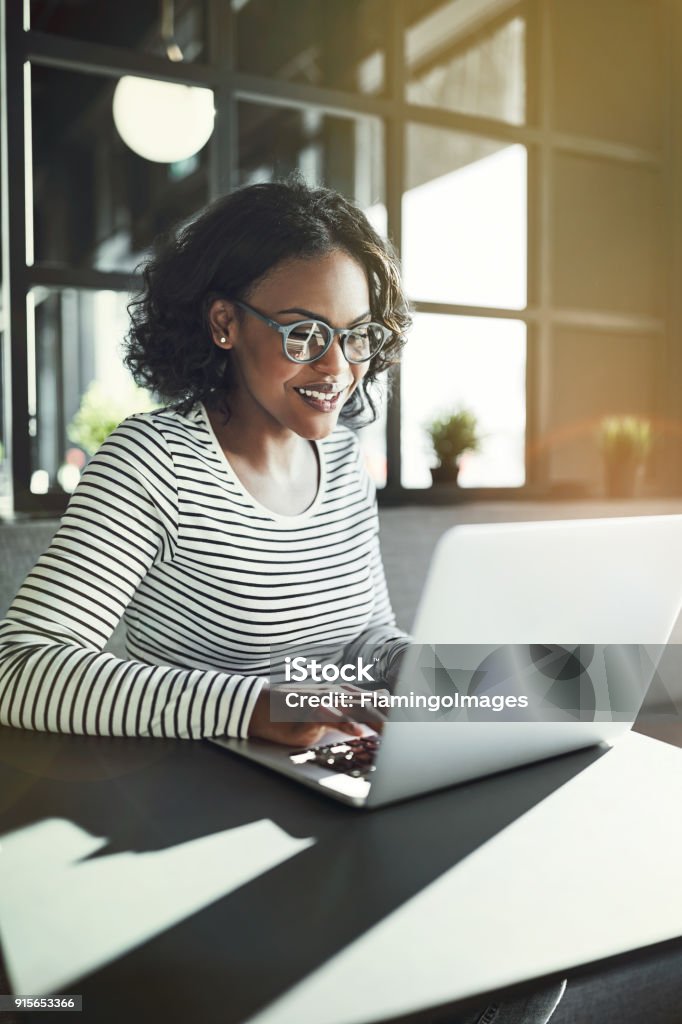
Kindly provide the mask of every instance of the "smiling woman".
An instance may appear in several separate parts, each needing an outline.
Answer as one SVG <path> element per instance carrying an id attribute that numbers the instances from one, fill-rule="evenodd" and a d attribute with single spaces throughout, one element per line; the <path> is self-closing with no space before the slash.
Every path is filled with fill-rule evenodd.
<path id="1" fill-rule="evenodd" d="M 253 311 L 242 302 L 214 301 L 208 316 L 215 344 L 230 352 L 233 383 L 224 399 L 230 403 L 229 416 L 222 415 L 213 402 L 208 415 L 223 450 L 249 491 L 274 511 L 290 514 L 306 511 L 318 491 L 319 459 L 311 445 L 300 442 L 322 439 L 334 429 L 339 415 L 369 371 L 369 361 L 350 362 L 339 344 L 322 342 L 317 353 L 314 340 L 329 322 L 321 317 L 335 317 L 352 324 L 369 317 L 368 281 L 364 268 L 342 250 L 336 250 L 315 260 L 293 259 L 276 267 L 248 293 L 259 305 L 289 319 L 291 332 L 282 324 L 284 352 L 276 342 L 273 320 L 243 316 Z M 319 320 L 299 321 L 303 306 L 289 304 L 296 295 L 317 311 L 303 314 Z M 354 335 L 344 334 L 344 343 Z"/>
<path id="2" fill-rule="evenodd" d="M 358 735 L 361 721 L 379 725 L 382 716 L 370 708 L 326 709 L 322 721 L 270 722 L 268 689 L 279 681 L 270 659 L 275 645 L 309 657 L 324 644 L 326 661 L 343 664 L 361 657 L 376 665 L 375 682 L 388 683 L 408 640 L 394 624 L 381 561 L 374 489 L 363 466 L 353 424 L 371 420 L 375 413 L 369 386 L 398 357 L 410 319 L 395 257 L 358 208 L 330 189 L 311 189 L 298 178 L 286 182 L 251 186 L 218 200 L 183 228 L 160 239 L 145 266 L 143 292 L 133 301 L 125 359 L 135 378 L 165 402 L 165 408 L 129 417 L 109 436 L 88 465 L 52 543 L 22 586 L 0 630 L 0 722 L 18 727 L 95 734 L 190 737 L 250 735 L 296 745 L 317 741 L 331 726 Z M 121 617 L 126 624 L 128 658 L 118 659 L 102 649 Z"/>
<path id="3" fill-rule="evenodd" d="M 105 735 L 200 737 L 255 737 L 299 748 L 317 744 L 329 728 L 361 736 L 364 723 L 380 728 L 383 717 L 357 684 L 371 667 L 372 686 L 390 686 L 408 639 L 395 625 L 380 556 L 375 490 L 363 466 L 356 436 L 347 425 L 375 415 L 368 385 L 398 357 L 410 319 L 394 255 L 359 210 L 335 192 L 294 182 L 247 187 L 211 206 L 185 229 L 162 240 L 144 270 L 144 290 L 133 305 L 126 360 L 136 379 L 166 401 L 166 408 L 129 417 L 106 439 L 87 467 L 52 544 L 25 581 L 0 628 L 0 723 L 24 728 Z M 492 1004 L 466 1022 L 546 1024 L 563 992 L 563 981 L 516 1003 Z M 288 667 L 300 668 L 296 653 L 318 681 L 338 678 L 324 670 L 337 665 L 344 681 L 299 684 L 309 706 L 297 721 L 270 720 L 271 690 L 280 702 Z M 127 658 L 117 658 L 102 649 L 122 616 L 126 624 Z M 323 646 L 325 666 L 317 677 L 314 656 Z"/>

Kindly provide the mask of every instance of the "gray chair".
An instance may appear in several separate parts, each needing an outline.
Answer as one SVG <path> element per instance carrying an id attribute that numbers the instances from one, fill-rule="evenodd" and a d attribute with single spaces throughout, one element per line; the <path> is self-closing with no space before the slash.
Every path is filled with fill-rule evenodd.
<path id="1" fill-rule="evenodd" d="M 0 619 L 2 619 L 23 581 L 40 556 L 47 548 L 59 524 L 58 520 L 29 520 L 0 525 Z M 119 657 L 125 657 L 125 629 L 121 622 L 116 628 L 105 649 Z"/>

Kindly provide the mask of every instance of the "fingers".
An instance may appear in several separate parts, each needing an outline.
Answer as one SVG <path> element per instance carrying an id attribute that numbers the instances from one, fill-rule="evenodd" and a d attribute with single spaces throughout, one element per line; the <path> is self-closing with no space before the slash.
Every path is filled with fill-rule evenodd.
<path id="1" fill-rule="evenodd" d="M 370 726 L 378 731 L 382 728 L 386 721 L 386 716 L 378 710 L 372 707 L 360 707 L 356 710 L 354 709 L 352 714 L 354 720 L 362 722 Z"/>
<path id="2" fill-rule="evenodd" d="M 367 703 L 367 692 L 356 687 L 352 687 L 353 692 L 349 695 L 354 699 L 351 707 L 344 706 L 346 710 L 342 712 L 337 708 L 329 709 L 338 712 L 342 721 L 349 722 L 362 722 L 379 732 L 387 720 L 385 715 L 370 703 Z M 365 702 L 361 702 L 360 695 L 365 696 Z M 362 734 L 362 730 L 358 729 L 358 734 Z"/>
<path id="3" fill-rule="evenodd" d="M 329 727 L 351 735 L 360 736 L 363 734 L 362 728 L 352 716 L 337 709 L 336 707 L 316 709 L 327 714 L 321 714 L 318 719 L 317 713 L 314 717 L 318 720 L 322 720 Z"/>
<path id="4" fill-rule="evenodd" d="M 334 730 L 334 729 L 351 736 L 359 738 L 363 735 L 363 730 L 361 726 L 354 722 L 349 722 L 347 723 L 340 723 L 337 725 L 331 725 L 330 728 Z"/>
<path id="5" fill-rule="evenodd" d="M 355 720 L 366 722 L 365 723 L 380 732 L 388 717 L 375 705 L 373 701 L 386 696 L 390 696 L 388 690 L 371 691 L 372 703 L 367 702 L 368 691 L 362 689 L 352 684 L 342 684 L 341 688 L 353 698 L 353 707 L 349 712 Z"/>

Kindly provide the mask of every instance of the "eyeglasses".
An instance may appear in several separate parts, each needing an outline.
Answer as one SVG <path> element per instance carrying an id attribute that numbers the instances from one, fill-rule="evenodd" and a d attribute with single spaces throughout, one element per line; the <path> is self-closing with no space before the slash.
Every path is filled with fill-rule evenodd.
<path id="1" fill-rule="evenodd" d="M 333 328 L 321 320 L 307 319 L 284 325 L 266 316 L 242 301 L 232 300 L 234 304 L 257 318 L 281 334 L 284 354 L 290 361 L 300 364 L 312 363 L 321 358 L 330 348 L 336 335 L 340 336 L 341 345 L 344 356 L 349 363 L 364 363 L 377 354 L 393 332 L 384 325 L 373 322 L 350 328 Z"/>

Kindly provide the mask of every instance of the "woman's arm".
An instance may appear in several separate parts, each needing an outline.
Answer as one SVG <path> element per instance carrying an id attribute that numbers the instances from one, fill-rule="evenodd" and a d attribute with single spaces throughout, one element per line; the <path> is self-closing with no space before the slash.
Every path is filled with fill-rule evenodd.
<path id="1" fill-rule="evenodd" d="M 102 650 L 143 578 L 157 562 L 171 558 L 176 544 L 177 502 L 173 462 L 165 440 L 149 418 L 132 417 L 113 432 L 89 464 L 47 552 L 39 560 L 17 594 L 0 629 L 0 724 L 36 730 L 111 735 L 196 738 L 215 735 L 247 736 L 251 714 L 264 680 L 260 677 L 158 665 L 117 658 Z"/>

